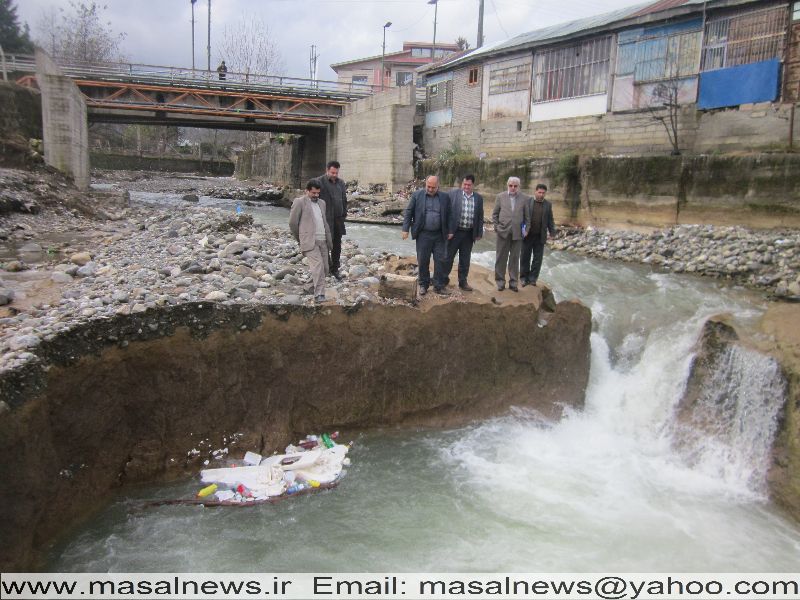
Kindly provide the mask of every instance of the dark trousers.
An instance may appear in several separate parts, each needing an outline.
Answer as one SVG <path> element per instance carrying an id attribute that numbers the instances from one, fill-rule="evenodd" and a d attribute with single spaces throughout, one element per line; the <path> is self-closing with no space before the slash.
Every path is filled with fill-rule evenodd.
<path id="1" fill-rule="evenodd" d="M 542 241 L 540 236 L 528 236 L 523 238 L 523 242 L 520 260 L 520 277 L 522 281 L 526 281 L 533 283 L 537 281 L 540 273 L 543 259 L 545 245 L 545 241 Z"/>
<path id="2" fill-rule="evenodd" d="M 334 218 L 333 227 L 331 231 L 332 241 L 329 264 L 331 273 L 339 272 L 340 262 L 342 242 L 342 237 L 344 234 L 344 218 Z"/>
<path id="3" fill-rule="evenodd" d="M 430 260 L 432 255 L 434 262 L 434 274 L 433 279 L 434 287 L 444 287 L 446 274 L 445 271 L 447 260 L 447 246 L 445 236 L 439 231 L 429 231 L 423 230 L 418 235 L 416 241 L 416 246 L 419 276 L 418 277 L 420 287 L 424 288 L 428 288 L 431 282 L 430 271 Z"/>
<path id="4" fill-rule="evenodd" d="M 445 269 L 445 279 L 449 284 L 449 276 L 452 270 L 453 265 L 456 253 L 459 253 L 458 272 L 458 281 L 459 285 L 463 285 L 467 284 L 469 270 L 471 259 L 471 253 L 474 242 L 472 229 L 460 229 L 455 231 L 453 239 L 448 240 L 447 247 L 448 254 Z"/>

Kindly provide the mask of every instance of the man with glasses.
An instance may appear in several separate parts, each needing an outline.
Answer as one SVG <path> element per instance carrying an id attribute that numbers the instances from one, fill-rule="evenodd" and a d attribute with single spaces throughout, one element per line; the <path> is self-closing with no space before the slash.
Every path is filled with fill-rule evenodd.
<path id="1" fill-rule="evenodd" d="M 507 182 L 507 191 L 497 195 L 492 215 L 497 239 L 496 244 L 495 278 L 498 291 L 504 291 L 506 271 L 508 269 L 509 283 L 509 290 L 519 292 L 518 286 L 520 259 L 520 253 L 523 239 L 530 228 L 531 223 L 530 204 L 531 198 L 520 192 L 520 179 L 516 177 L 510 177 Z"/>

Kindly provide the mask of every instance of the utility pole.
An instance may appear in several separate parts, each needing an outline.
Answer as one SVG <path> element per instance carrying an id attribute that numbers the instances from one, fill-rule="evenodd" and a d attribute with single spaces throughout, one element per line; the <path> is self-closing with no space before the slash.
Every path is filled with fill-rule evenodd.
<path id="1" fill-rule="evenodd" d="M 211 0 L 207 0 L 208 2 L 208 24 L 207 47 L 207 69 L 210 73 L 211 69 Z"/>
<path id="2" fill-rule="evenodd" d="M 434 61 L 435 59 L 436 35 L 437 24 L 438 12 L 438 0 L 428 0 L 428 4 L 433 4 L 435 7 L 434 25 L 433 34 L 433 43 L 432 47 L 431 60 Z"/>
<path id="3" fill-rule="evenodd" d="M 384 64 L 385 60 L 386 36 L 386 29 L 392 25 L 392 21 L 388 21 L 383 27 L 383 41 L 382 45 L 381 66 L 381 91 L 385 90 L 384 89 L 385 77 L 385 68 Z"/>
<path id="4" fill-rule="evenodd" d="M 483 36 L 484 12 L 484 0 L 479 0 L 478 30 L 477 37 L 477 43 L 476 48 L 482 47 L 484 39 Z"/>
<path id="5" fill-rule="evenodd" d="M 316 45 L 311 45 L 310 54 L 309 64 L 310 72 L 310 78 L 312 83 L 312 87 L 314 87 L 317 71 L 317 63 L 318 57 Z"/>
<path id="6" fill-rule="evenodd" d="M 191 6 L 191 28 L 192 50 L 192 70 L 194 73 L 195 67 L 195 12 L 194 12 L 196 0 L 190 0 Z"/>

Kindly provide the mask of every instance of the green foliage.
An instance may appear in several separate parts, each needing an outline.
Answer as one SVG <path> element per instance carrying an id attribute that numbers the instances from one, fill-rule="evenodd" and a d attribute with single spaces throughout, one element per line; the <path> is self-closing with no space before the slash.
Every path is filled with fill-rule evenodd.
<path id="1" fill-rule="evenodd" d="M 452 163 L 462 160 L 468 160 L 473 158 L 470 148 L 464 145 L 460 136 L 456 136 L 450 140 L 449 147 L 441 152 L 436 159 L 436 162 L 441 165 Z"/>
<path id="2" fill-rule="evenodd" d="M 580 176 L 579 159 L 578 153 L 570 152 L 561 155 L 558 160 L 553 166 L 548 175 L 552 182 L 557 186 L 569 184 L 578 180 Z"/>
<path id="3" fill-rule="evenodd" d="M 17 8 L 14 4 L 13 0 L 0 0 L 0 47 L 7 53 L 33 53 L 33 44 L 30 38 L 28 25 L 20 26 L 16 12 Z"/>

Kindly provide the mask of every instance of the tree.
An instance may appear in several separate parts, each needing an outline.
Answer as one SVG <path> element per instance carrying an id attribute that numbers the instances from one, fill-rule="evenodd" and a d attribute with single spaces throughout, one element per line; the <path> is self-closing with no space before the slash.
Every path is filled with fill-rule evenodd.
<path id="1" fill-rule="evenodd" d="M 33 53 L 33 44 L 30 38 L 28 25 L 20 26 L 16 12 L 17 9 L 12 0 L 0 0 L 0 46 L 5 52 L 14 53 Z"/>
<path id="2" fill-rule="evenodd" d="M 232 26 L 225 26 L 221 46 L 220 60 L 225 60 L 229 70 L 233 72 L 278 75 L 282 75 L 284 68 L 283 59 L 276 42 L 272 39 L 269 27 L 260 18 L 244 14 L 238 23 Z"/>
<path id="3" fill-rule="evenodd" d="M 69 61 L 100 62 L 121 61 L 120 46 L 125 37 L 124 33 L 116 34 L 112 31 L 110 22 L 103 22 L 102 13 L 108 7 L 99 5 L 93 1 L 88 3 L 71 0 L 68 9 L 60 8 L 45 14 L 38 24 L 39 43 L 48 50 L 54 57 Z"/>
<path id="4" fill-rule="evenodd" d="M 470 48 L 470 44 L 467 40 L 467 39 L 462 36 L 459 36 L 456 40 L 455 42 L 458 46 L 461 51 L 467 50 Z"/>
<path id="5" fill-rule="evenodd" d="M 651 102 L 648 107 L 654 120 L 658 121 L 663 125 L 665 129 L 672 148 L 671 154 L 676 156 L 681 154 L 679 143 L 679 127 L 678 129 L 680 80 L 676 79 L 671 79 L 667 81 L 659 83 L 654 87 L 651 96 Z M 660 110 L 665 108 L 665 113 Z"/>

